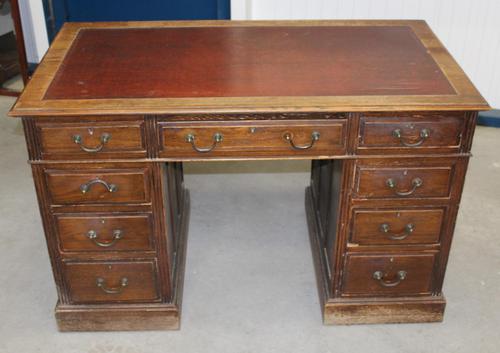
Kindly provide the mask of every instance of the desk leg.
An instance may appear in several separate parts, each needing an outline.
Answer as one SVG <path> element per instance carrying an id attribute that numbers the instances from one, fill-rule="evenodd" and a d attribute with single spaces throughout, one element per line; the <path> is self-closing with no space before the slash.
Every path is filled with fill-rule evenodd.
<path id="1" fill-rule="evenodd" d="M 158 265 L 157 282 L 159 290 L 162 294 L 160 299 L 153 302 L 135 303 L 127 303 L 75 304 L 61 296 L 56 308 L 55 313 L 60 331 L 113 331 L 136 330 L 171 330 L 180 328 L 181 310 L 189 216 L 190 210 L 189 205 L 190 201 L 188 192 L 183 186 L 182 163 L 155 163 L 152 169 L 152 210 L 155 233 L 155 260 Z M 61 290 L 64 294 L 68 289 L 62 284 Z M 116 255 L 108 259 L 116 261 Z"/>
<path id="2" fill-rule="evenodd" d="M 313 161 L 310 187 L 306 188 L 305 203 L 312 251 L 323 318 L 324 324 L 354 324 L 387 323 L 432 322 L 442 321 L 445 304 L 445 300 L 442 295 L 437 295 L 418 297 L 383 297 L 349 298 L 341 297 L 341 284 L 344 268 L 344 258 L 346 254 L 346 244 L 349 231 L 349 217 L 348 213 L 354 170 L 355 160 L 340 161 L 329 160 L 327 161 Z"/>

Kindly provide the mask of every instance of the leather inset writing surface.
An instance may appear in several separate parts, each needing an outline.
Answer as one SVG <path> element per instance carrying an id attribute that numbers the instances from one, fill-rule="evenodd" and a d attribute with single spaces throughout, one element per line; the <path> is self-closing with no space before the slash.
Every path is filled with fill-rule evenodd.
<path id="1" fill-rule="evenodd" d="M 150 28 L 114 28 L 82 29 L 69 51 L 45 95 L 44 99 L 164 98 L 206 97 L 328 96 L 439 95 L 452 95 L 456 93 L 438 66 L 409 26 L 391 26 L 249 27 Z"/>

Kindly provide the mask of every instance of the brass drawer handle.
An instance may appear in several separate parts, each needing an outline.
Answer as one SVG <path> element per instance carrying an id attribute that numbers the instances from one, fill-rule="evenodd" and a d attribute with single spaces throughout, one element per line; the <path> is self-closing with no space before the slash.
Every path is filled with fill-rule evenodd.
<path id="1" fill-rule="evenodd" d="M 389 224 L 385 223 L 384 223 L 380 225 L 380 231 L 384 233 L 386 233 L 388 238 L 394 240 L 402 240 L 408 237 L 413 232 L 415 228 L 414 224 L 410 223 L 406 224 L 402 233 L 396 234 L 389 234 L 390 230 L 390 228 Z"/>
<path id="2" fill-rule="evenodd" d="M 393 281 L 389 281 L 385 280 L 385 278 L 386 274 L 385 274 L 381 271 L 375 271 L 373 274 L 373 279 L 378 281 L 379 284 L 384 287 L 395 287 L 399 285 L 402 281 L 406 279 L 407 273 L 406 271 L 402 270 L 397 272 L 397 278 Z"/>
<path id="3" fill-rule="evenodd" d="M 97 246 L 102 247 L 111 247 L 113 246 L 122 238 L 123 234 L 122 230 L 118 229 L 114 229 L 116 230 L 113 230 L 113 239 L 110 241 L 106 242 L 102 242 L 97 239 L 98 235 L 96 231 L 94 230 L 89 230 L 87 233 L 87 237 L 94 242 Z"/>
<path id="4" fill-rule="evenodd" d="M 402 191 L 394 190 L 395 194 L 399 196 L 408 196 L 414 193 L 417 189 L 423 185 L 423 180 L 417 177 L 412 180 L 412 187 L 410 190 L 406 191 Z M 396 188 L 396 182 L 391 178 L 390 178 L 386 180 L 386 184 L 389 188 L 394 189 Z"/>
<path id="5" fill-rule="evenodd" d="M 73 142 L 81 147 L 80 148 L 80 149 L 86 152 L 91 153 L 96 153 L 102 150 L 107 142 L 111 139 L 111 134 L 107 133 L 103 133 L 100 138 L 101 143 L 98 146 L 94 147 L 88 147 L 83 144 L 81 135 L 77 134 L 73 135 Z"/>
<path id="6" fill-rule="evenodd" d="M 315 131 L 311 133 L 311 143 L 307 145 L 304 145 L 300 146 L 295 144 L 293 140 L 293 136 L 291 132 L 286 132 L 283 136 L 284 139 L 289 142 L 289 143 L 293 149 L 298 150 L 307 150 L 313 147 L 316 141 L 320 140 L 320 133 Z"/>
<path id="7" fill-rule="evenodd" d="M 100 184 L 104 186 L 108 191 L 112 193 L 117 191 L 118 190 L 118 186 L 114 184 L 109 184 L 105 181 L 102 180 L 98 178 L 96 178 L 80 186 L 80 191 L 84 194 L 88 192 L 94 184 Z"/>
<path id="8" fill-rule="evenodd" d="M 223 140 L 223 135 L 218 132 L 213 135 L 213 142 L 211 146 L 206 148 L 201 148 L 196 146 L 195 141 L 195 135 L 190 133 L 186 137 L 186 142 L 189 142 L 194 150 L 197 152 L 202 153 L 207 153 L 211 151 L 216 147 L 217 143 L 222 142 Z"/>
<path id="9" fill-rule="evenodd" d="M 392 131 L 392 136 L 398 139 L 399 139 L 401 145 L 405 146 L 406 147 L 416 147 L 422 145 L 426 139 L 430 137 L 430 131 L 425 128 L 420 130 L 420 138 L 417 142 L 413 143 L 411 143 L 407 142 L 403 139 L 402 134 L 400 129 L 396 129 Z"/>
<path id="10" fill-rule="evenodd" d="M 124 288 L 128 286 L 128 279 L 125 277 L 121 278 L 119 287 L 110 288 L 106 286 L 106 283 L 104 279 L 100 277 L 99 276 L 96 280 L 96 286 L 102 290 L 104 292 L 108 294 L 119 294 L 123 292 Z"/>

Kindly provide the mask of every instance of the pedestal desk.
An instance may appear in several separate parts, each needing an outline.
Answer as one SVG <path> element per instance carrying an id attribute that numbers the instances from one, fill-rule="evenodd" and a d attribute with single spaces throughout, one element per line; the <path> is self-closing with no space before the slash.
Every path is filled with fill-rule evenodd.
<path id="1" fill-rule="evenodd" d="M 203 160 L 312 159 L 311 184 L 306 190 L 305 205 L 324 324 L 428 322 L 441 321 L 446 303 L 441 291 L 478 111 L 489 107 L 424 21 L 272 21 L 256 22 L 188 22 L 67 23 L 59 34 L 9 115 L 22 118 L 29 156 L 58 296 L 55 314 L 60 330 L 115 330 L 174 329 L 179 328 L 189 212 L 189 192 L 184 188 L 182 162 Z"/>

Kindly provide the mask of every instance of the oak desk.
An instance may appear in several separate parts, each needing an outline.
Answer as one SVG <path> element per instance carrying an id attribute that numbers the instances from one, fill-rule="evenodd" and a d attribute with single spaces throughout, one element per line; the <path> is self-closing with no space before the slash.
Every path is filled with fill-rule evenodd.
<path id="1" fill-rule="evenodd" d="M 10 114 L 22 119 L 59 301 L 55 313 L 60 330 L 126 330 L 179 328 L 190 197 L 183 184 L 182 162 L 197 160 L 312 159 L 311 185 L 306 190 L 305 202 L 324 322 L 337 324 L 441 321 L 446 303 L 441 291 L 478 111 L 489 107 L 424 21 L 277 21 L 273 22 L 181 22 L 71 23 L 64 26 Z"/>

